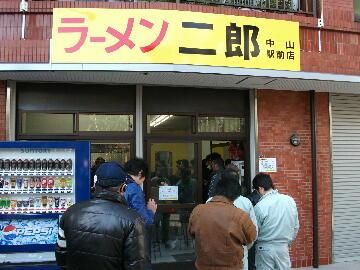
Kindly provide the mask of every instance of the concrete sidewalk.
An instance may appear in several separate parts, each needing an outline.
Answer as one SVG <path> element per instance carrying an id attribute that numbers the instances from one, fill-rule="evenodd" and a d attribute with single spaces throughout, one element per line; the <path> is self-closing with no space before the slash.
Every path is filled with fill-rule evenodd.
<path id="1" fill-rule="evenodd" d="M 321 266 L 317 269 L 326 270 L 360 270 L 360 260 L 359 262 L 343 263 L 337 263 L 329 265 Z M 292 268 L 295 270 L 306 270 L 315 269 L 317 268 L 310 267 L 306 267 L 304 268 Z"/>

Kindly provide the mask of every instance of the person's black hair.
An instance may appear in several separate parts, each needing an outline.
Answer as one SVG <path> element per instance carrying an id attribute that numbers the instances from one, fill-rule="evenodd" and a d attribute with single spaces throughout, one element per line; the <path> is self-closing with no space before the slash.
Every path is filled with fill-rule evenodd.
<path id="1" fill-rule="evenodd" d="M 258 191 L 259 191 L 259 187 L 262 187 L 266 191 L 270 190 L 271 188 L 273 189 L 275 188 L 273 184 L 273 182 L 270 176 L 270 175 L 263 173 L 258 173 L 254 178 L 252 182 L 253 186 L 254 189 Z"/>
<path id="2" fill-rule="evenodd" d="M 241 187 L 239 181 L 239 174 L 234 169 L 228 168 L 221 172 L 221 177 L 215 189 L 215 195 L 221 196 L 225 197 L 231 201 L 233 201 L 238 198 L 241 194 Z"/>
<path id="3" fill-rule="evenodd" d="M 221 168 L 223 169 L 224 167 L 224 162 L 222 158 L 220 157 L 219 159 L 219 157 L 214 159 L 213 158 L 212 163 L 217 165 Z"/>
<path id="4" fill-rule="evenodd" d="M 225 163 L 225 167 L 230 164 L 231 164 L 231 159 L 226 159 L 224 163 Z"/>
<path id="5" fill-rule="evenodd" d="M 98 166 L 102 164 L 103 163 L 105 163 L 105 159 L 101 157 L 100 157 L 96 158 L 96 159 L 94 163 L 97 167 Z"/>
<path id="6" fill-rule="evenodd" d="M 140 172 L 142 176 L 146 176 L 148 172 L 148 166 L 144 159 L 138 158 L 134 158 L 125 163 L 124 167 L 124 171 L 129 174 L 132 175 L 137 176 Z"/>
<path id="7" fill-rule="evenodd" d="M 210 161 L 212 161 L 216 159 L 222 159 L 221 155 L 219 153 L 215 152 L 214 152 L 210 154 L 209 153 L 208 157 Z"/>

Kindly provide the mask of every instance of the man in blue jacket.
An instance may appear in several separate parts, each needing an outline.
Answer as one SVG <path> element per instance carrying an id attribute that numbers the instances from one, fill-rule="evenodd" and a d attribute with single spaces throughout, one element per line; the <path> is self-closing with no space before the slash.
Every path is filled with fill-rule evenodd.
<path id="1" fill-rule="evenodd" d="M 294 199 L 289 196 L 281 194 L 275 189 L 272 180 L 270 176 L 266 174 L 260 173 L 253 180 L 253 187 L 261 196 L 261 198 L 254 208 L 259 231 L 258 234 L 256 249 L 256 270 L 263 270 L 275 269 L 284 270 L 291 270 L 291 263 L 289 253 L 289 247 L 296 237 L 299 229 L 298 211 Z"/>

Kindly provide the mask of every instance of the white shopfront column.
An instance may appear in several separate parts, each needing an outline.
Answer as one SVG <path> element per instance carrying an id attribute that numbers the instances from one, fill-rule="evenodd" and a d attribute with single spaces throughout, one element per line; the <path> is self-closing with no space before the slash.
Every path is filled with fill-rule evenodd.
<path id="1" fill-rule="evenodd" d="M 143 144 L 143 111 L 142 107 L 143 103 L 142 100 L 143 94 L 143 89 L 142 85 L 136 85 L 136 118 L 135 116 L 136 122 L 136 139 L 135 143 L 136 147 L 136 157 L 143 158 L 144 153 Z"/>

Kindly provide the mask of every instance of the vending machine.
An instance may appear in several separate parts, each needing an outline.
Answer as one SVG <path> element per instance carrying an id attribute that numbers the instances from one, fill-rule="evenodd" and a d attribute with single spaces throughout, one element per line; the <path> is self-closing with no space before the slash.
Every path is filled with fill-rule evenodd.
<path id="1" fill-rule="evenodd" d="M 59 218 L 64 211 L 73 204 L 90 198 L 90 183 L 89 179 L 90 163 L 90 142 L 44 142 L 22 141 L 20 142 L 0 142 L 0 254 L 16 252 L 29 252 L 50 251 L 54 250 L 58 232 Z"/>

